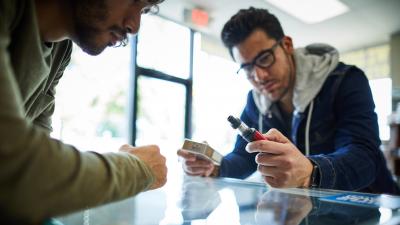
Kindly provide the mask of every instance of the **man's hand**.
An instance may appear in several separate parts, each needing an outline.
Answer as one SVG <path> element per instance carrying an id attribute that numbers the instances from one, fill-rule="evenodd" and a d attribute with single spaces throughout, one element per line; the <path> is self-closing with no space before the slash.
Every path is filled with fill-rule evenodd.
<path id="1" fill-rule="evenodd" d="M 309 159 L 302 154 L 289 140 L 276 129 L 271 129 L 264 135 L 269 141 L 257 141 L 249 143 L 246 147 L 246 150 L 251 153 L 259 152 L 256 157 L 256 161 L 258 165 L 258 170 L 262 175 L 266 183 L 273 187 L 279 188 L 302 187 L 310 187 L 310 178 L 313 167 Z"/>
<path id="2" fill-rule="evenodd" d="M 183 160 L 182 164 L 183 170 L 184 170 L 186 174 L 194 176 L 203 176 L 207 177 L 210 176 L 215 168 L 214 164 L 209 160 L 202 158 L 199 157 L 194 154 L 188 152 L 184 150 L 180 149 L 177 153 Z"/>
<path id="3" fill-rule="evenodd" d="M 146 164 L 151 169 L 154 176 L 155 176 L 155 180 L 149 190 L 160 188 L 166 183 L 167 179 L 167 175 L 166 158 L 160 154 L 160 150 L 158 146 L 154 145 L 145 146 L 139 147 L 135 147 L 128 145 L 124 145 L 120 147 L 120 151 L 125 152 L 132 154 L 136 156 Z"/>

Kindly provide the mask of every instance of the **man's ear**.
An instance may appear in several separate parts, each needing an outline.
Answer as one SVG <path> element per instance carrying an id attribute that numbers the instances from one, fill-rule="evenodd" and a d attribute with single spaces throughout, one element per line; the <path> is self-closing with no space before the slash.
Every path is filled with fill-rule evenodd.
<path id="1" fill-rule="evenodd" d="M 288 36 L 284 36 L 282 40 L 282 46 L 284 50 L 287 54 L 293 54 L 294 50 L 293 45 L 292 38 Z"/>

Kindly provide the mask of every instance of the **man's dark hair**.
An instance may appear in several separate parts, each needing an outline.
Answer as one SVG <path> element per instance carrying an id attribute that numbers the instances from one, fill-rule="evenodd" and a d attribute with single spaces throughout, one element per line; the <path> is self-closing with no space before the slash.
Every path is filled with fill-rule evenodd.
<path id="1" fill-rule="evenodd" d="M 230 19 L 224 26 L 221 33 L 221 38 L 224 44 L 229 50 L 231 56 L 233 57 L 232 48 L 236 45 L 244 41 L 251 33 L 257 29 L 264 31 L 268 36 L 276 40 L 280 40 L 284 37 L 284 33 L 280 23 L 278 19 L 266 9 L 262 9 L 251 7 L 248 9 L 241 9 L 234 15 Z"/>

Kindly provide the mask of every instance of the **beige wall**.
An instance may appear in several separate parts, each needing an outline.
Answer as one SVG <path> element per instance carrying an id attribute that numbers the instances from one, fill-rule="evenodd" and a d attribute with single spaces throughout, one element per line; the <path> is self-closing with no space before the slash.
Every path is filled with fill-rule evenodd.
<path id="1" fill-rule="evenodd" d="M 391 36 L 390 41 L 390 71 L 392 79 L 392 104 L 393 110 L 396 110 L 397 105 L 400 101 L 400 31 Z"/>
<path id="2" fill-rule="evenodd" d="M 400 32 L 397 32 L 397 33 L 391 36 L 390 43 L 390 71 L 392 78 L 393 89 L 397 91 L 394 92 L 400 92 Z M 396 96 L 399 97 L 400 97 L 400 96 Z"/>
<path id="3" fill-rule="evenodd" d="M 209 54 L 216 56 L 218 56 L 224 58 L 228 60 L 232 60 L 232 58 L 230 56 L 228 49 L 225 47 L 224 46 L 221 40 L 216 39 L 213 37 L 203 34 L 202 33 L 201 45 L 201 49 Z"/>

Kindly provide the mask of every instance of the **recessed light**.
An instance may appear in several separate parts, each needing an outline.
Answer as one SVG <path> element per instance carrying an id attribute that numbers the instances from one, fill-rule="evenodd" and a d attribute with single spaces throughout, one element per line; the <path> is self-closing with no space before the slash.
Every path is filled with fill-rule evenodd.
<path id="1" fill-rule="evenodd" d="M 321 22 L 328 19 L 342 14 L 349 11 L 349 7 L 338 0 L 265 0 L 269 3 L 273 5 L 295 17 L 308 24 L 312 24 Z"/>

